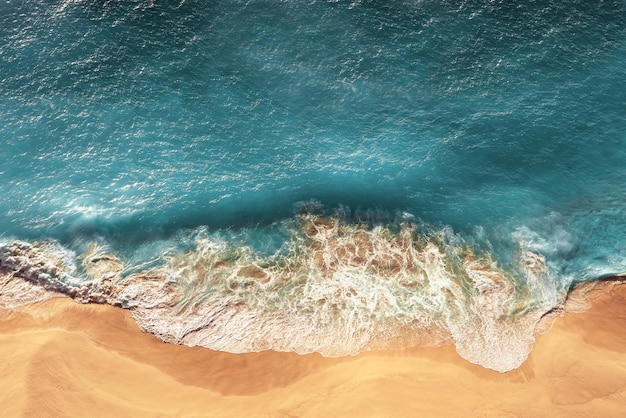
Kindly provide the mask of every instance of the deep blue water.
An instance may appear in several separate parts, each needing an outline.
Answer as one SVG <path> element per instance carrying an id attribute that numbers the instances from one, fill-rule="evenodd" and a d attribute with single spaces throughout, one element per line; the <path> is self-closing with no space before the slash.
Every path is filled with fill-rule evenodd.
<path id="1" fill-rule="evenodd" d="M 486 242 L 503 261 L 518 241 L 546 256 L 557 280 L 583 280 L 626 271 L 626 1 L 329 1 L 32 1 L 7 0 L 0 5 L 0 231 L 1 239 L 55 239 L 78 252 L 88 241 L 99 240 L 131 258 L 137 253 L 157 251 L 201 228 L 270 253 L 280 247 L 285 235 L 280 223 L 294 216 L 303 201 L 322 206 L 328 215 L 341 211 L 346 222 L 386 223 L 407 212 L 433 228 L 449 228 L 465 240 Z"/>

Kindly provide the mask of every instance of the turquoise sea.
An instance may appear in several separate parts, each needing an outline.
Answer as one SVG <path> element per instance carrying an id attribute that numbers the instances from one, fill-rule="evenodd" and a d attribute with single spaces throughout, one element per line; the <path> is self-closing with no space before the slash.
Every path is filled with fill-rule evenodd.
<path id="1" fill-rule="evenodd" d="M 405 324 L 445 322 L 458 347 L 461 338 L 449 323 L 474 323 L 461 307 L 448 310 L 443 305 L 471 306 L 472 313 L 492 303 L 479 300 L 481 284 L 466 267 L 476 256 L 485 266 L 506 276 L 516 302 L 500 301 L 507 319 L 538 306 L 545 310 L 558 303 L 573 284 L 626 272 L 626 1 L 542 0 L 504 1 L 385 1 L 39 0 L 3 0 L 0 7 L 0 242 L 5 250 L 16 241 L 51 244 L 77 266 L 66 279 L 77 285 L 91 280 L 79 258 L 93 244 L 123 261 L 122 279 L 145 269 L 170 268 L 169 281 L 185 288 L 185 298 L 201 304 L 236 296 L 254 311 L 310 319 L 309 327 L 338 322 L 334 349 L 285 347 L 274 341 L 231 351 L 273 348 L 343 355 L 341 338 L 354 354 L 354 321 L 361 333 L 398 319 Z M 171 273 L 182 270 L 179 258 L 197 256 L 193 265 L 210 263 L 217 270 L 215 258 L 236 265 L 227 273 L 203 273 L 201 290 L 191 284 L 200 278 Z M 396 246 L 404 233 L 417 253 L 434 244 L 442 256 L 437 273 L 425 258 Z M 417 284 L 396 289 L 383 277 L 426 277 L 429 291 Z M 234 277 L 264 278 L 255 290 L 232 290 Z M 321 276 L 328 287 L 318 299 L 309 293 Z M 433 285 L 436 276 L 461 283 L 459 297 L 452 285 Z M 541 264 L 528 279 L 529 257 Z M 323 269 L 312 251 L 323 251 Z M 392 263 L 381 254 L 396 254 Z"/>

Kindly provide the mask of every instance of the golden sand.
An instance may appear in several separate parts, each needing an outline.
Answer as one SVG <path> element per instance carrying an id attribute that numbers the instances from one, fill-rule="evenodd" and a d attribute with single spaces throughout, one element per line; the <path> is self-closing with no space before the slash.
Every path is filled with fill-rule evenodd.
<path id="1" fill-rule="evenodd" d="M 179 417 L 346 417 L 405 417 L 428 416 L 461 417 L 622 416 L 626 410 L 626 309 L 626 286 L 618 286 L 609 293 L 595 299 L 591 310 L 558 318 L 551 330 L 539 337 L 531 356 L 519 370 L 502 374 L 470 364 L 458 356 L 452 346 L 389 352 L 372 352 L 353 357 L 331 359 L 320 356 L 270 352 L 240 355 L 220 353 L 204 349 L 165 344 L 138 330 L 128 312 L 110 306 L 77 304 L 66 298 L 58 298 L 13 310 L 0 310 L 0 416 L 13 417 Z"/>

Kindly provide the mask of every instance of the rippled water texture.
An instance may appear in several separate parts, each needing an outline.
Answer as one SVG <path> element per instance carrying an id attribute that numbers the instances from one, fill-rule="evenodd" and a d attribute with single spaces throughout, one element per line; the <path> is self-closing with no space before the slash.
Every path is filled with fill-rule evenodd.
<path id="1" fill-rule="evenodd" d="M 219 328 L 220 334 L 254 328 L 265 336 L 245 348 L 353 353 L 388 338 L 454 340 L 460 352 L 473 350 L 459 323 L 497 330 L 482 339 L 500 344 L 526 345 L 541 314 L 562 302 L 571 284 L 626 272 L 626 1 L 526 1 L 522 2 L 374 1 L 23 1 L 9 0 L 0 4 L 0 235 L 3 267 L 32 282 L 51 283 L 66 293 L 106 279 L 127 287 L 129 278 L 153 276 L 173 287 L 165 304 L 179 315 L 186 309 L 215 313 L 218 306 L 244 306 L 239 330 Z M 95 275 L 82 260 L 93 252 L 110 255 L 121 267 Z M 34 244 L 48 261 L 18 258 Z M 183 339 L 145 324 L 141 326 L 174 343 Z M 305 318 L 314 332 L 306 338 L 296 325 Z M 270 317 L 280 322 L 270 334 L 260 326 Z M 216 348 L 209 331 L 194 343 Z M 323 240 L 305 225 L 326 225 Z M 333 334 L 336 345 L 329 348 L 316 337 Z M 124 305 L 114 296 L 102 301 Z"/>

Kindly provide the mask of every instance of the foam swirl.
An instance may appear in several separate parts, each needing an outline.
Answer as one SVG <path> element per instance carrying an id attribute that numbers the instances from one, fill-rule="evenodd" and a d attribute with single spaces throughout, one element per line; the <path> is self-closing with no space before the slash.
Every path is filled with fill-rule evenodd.
<path id="1" fill-rule="evenodd" d="M 167 254 L 160 266 L 126 275 L 124 263 L 95 244 L 80 257 L 81 265 L 78 269 L 52 244 L 15 242 L 4 245 L 0 251 L 0 265 L 16 278 L 70 296 L 80 302 L 106 303 L 130 309 L 140 328 L 164 341 L 237 353 L 266 350 L 291 351 L 299 353 L 318 352 L 326 356 L 353 355 L 365 350 L 454 342 L 460 355 L 470 361 L 501 372 L 518 367 L 526 358 L 532 347 L 536 326 L 544 315 L 563 303 L 566 294 L 556 288 L 542 256 L 518 246 L 514 267 L 503 269 L 488 251 L 477 249 L 466 243 L 447 239 L 444 232 L 425 234 L 407 222 L 394 226 L 367 227 L 362 225 L 344 224 L 333 218 L 305 215 L 291 221 L 288 244 L 284 250 L 270 256 L 262 256 L 245 245 L 235 246 L 212 238 L 204 232 L 197 233 L 192 250 Z"/>

